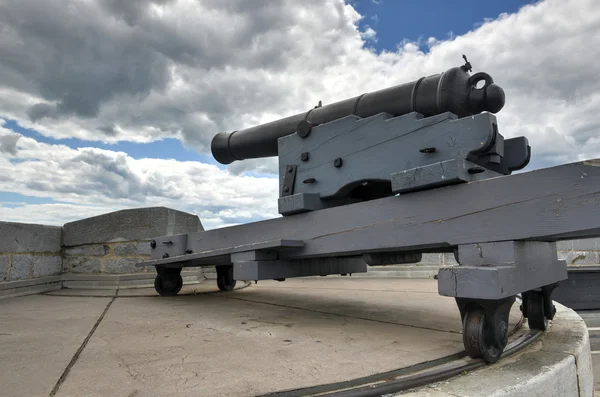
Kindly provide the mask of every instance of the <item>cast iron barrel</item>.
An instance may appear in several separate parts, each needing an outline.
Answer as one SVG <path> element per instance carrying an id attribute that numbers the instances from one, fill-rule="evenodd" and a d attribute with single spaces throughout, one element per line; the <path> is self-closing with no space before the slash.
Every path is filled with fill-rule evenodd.
<path id="1" fill-rule="evenodd" d="M 505 101 L 504 91 L 494 83 L 492 77 L 482 72 L 469 75 L 467 65 L 450 69 L 445 72 L 419 79 L 415 81 L 368 93 L 327 105 L 313 108 L 307 112 L 284 118 L 271 122 L 231 133 L 219 133 L 212 139 L 211 148 L 214 159 L 223 164 L 229 164 L 237 160 L 277 156 L 278 138 L 295 133 L 300 125 L 305 131 L 313 126 L 333 121 L 351 115 L 355 115 L 363 118 L 385 112 L 395 117 L 413 112 L 421 113 L 426 117 L 450 111 L 460 117 L 470 116 L 485 111 L 495 113 L 501 110 Z M 477 87 L 482 80 L 483 86 Z"/>

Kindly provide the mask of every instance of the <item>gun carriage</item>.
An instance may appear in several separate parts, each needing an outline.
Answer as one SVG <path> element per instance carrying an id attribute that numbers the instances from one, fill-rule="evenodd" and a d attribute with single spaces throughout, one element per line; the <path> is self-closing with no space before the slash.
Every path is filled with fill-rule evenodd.
<path id="1" fill-rule="evenodd" d="M 416 81 L 365 94 L 245 130 L 217 134 L 212 141 L 212 156 L 223 165 L 246 159 L 279 156 L 279 218 L 196 233 L 157 237 L 151 242 L 152 258 L 137 266 L 156 266 L 155 288 L 160 295 L 176 295 L 182 287 L 181 268 L 193 266 L 216 266 L 219 290 L 231 291 L 238 280 L 259 280 L 367 272 L 368 266 L 419 263 L 423 253 L 453 253 L 459 265 L 439 268 L 438 294 L 455 298 L 463 324 L 464 347 L 469 355 L 492 363 L 498 360 L 507 344 L 508 314 L 518 294 L 522 294 L 522 311 L 532 329 L 545 330 L 556 312 L 550 296 L 560 281 L 567 278 L 566 262 L 557 258 L 556 241 L 600 236 L 600 160 L 590 160 L 512 175 L 528 165 L 532 152 L 526 137 L 504 138 L 495 115 L 505 106 L 505 93 L 486 72 L 470 74 L 472 67 L 465 57 L 466 64 Z"/>

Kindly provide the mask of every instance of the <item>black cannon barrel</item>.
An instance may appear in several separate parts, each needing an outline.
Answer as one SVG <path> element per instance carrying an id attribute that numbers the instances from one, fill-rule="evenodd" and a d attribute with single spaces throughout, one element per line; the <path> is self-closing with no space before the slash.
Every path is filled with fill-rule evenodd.
<path id="1" fill-rule="evenodd" d="M 223 164 L 229 164 L 237 160 L 277 156 L 278 138 L 295 133 L 300 122 L 307 121 L 313 126 L 325 123 L 351 115 L 362 117 L 368 117 L 384 112 L 397 116 L 415 112 L 430 116 L 450 111 L 460 117 L 470 116 L 485 111 L 495 113 L 501 110 L 505 101 L 504 90 L 496 85 L 488 74 L 481 72 L 470 75 L 467 70 L 471 67 L 467 65 L 450 69 L 443 73 L 421 78 L 415 81 L 368 93 L 327 105 L 314 108 L 306 112 L 243 130 L 218 134 L 212 139 L 211 148 L 214 159 Z M 483 85 L 478 87 L 483 80 Z"/>

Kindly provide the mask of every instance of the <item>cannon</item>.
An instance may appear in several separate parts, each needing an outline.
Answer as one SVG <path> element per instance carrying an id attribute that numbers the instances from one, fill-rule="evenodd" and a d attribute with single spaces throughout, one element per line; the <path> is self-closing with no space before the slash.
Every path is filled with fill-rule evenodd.
<path id="1" fill-rule="evenodd" d="M 509 174 L 528 165 L 530 150 L 527 139 L 521 137 L 505 140 L 499 132 L 494 114 L 501 110 L 505 102 L 504 92 L 487 73 L 481 72 L 470 75 L 471 65 L 465 58 L 466 64 L 416 81 L 361 95 L 325 106 L 318 106 L 306 112 L 236 132 L 218 134 L 212 139 L 211 150 L 216 160 L 224 164 L 239 160 L 279 155 L 280 195 L 278 205 L 279 213 L 284 216 L 384 197 L 400 193 Z"/>
<path id="2" fill-rule="evenodd" d="M 223 164 L 229 164 L 237 160 L 269 157 L 278 155 L 277 139 L 298 132 L 302 135 L 308 134 L 312 126 L 326 123 L 353 115 L 364 118 L 386 112 L 393 117 L 415 112 L 427 117 L 449 112 L 459 117 L 465 117 L 487 111 L 496 113 L 504 107 L 505 98 L 503 89 L 495 84 L 489 74 L 481 72 L 470 76 L 471 65 L 468 61 L 465 65 L 452 68 L 443 73 L 421 78 L 416 81 L 361 95 L 325 106 L 318 106 L 306 112 L 254 127 L 230 133 L 219 133 L 212 139 L 211 148 L 214 159 Z M 480 82 L 484 82 L 483 86 L 477 87 Z"/>
<path id="3" fill-rule="evenodd" d="M 279 168 L 278 218 L 189 234 L 158 236 L 151 242 L 151 259 L 137 265 L 156 267 L 155 288 L 160 295 L 177 295 L 182 287 L 181 272 L 182 267 L 216 266 L 218 288 L 224 292 L 233 291 L 237 281 L 280 280 L 296 277 L 356 274 L 367 272 L 369 266 L 413 264 L 422 260 L 422 253 L 453 253 L 458 265 L 440 267 L 437 277 L 439 295 L 455 298 L 462 320 L 465 352 L 492 364 L 500 358 L 507 344 L 508 314 L 518 295 L 522 301 L 521 309 L 531 329 L 545 330 L 555 313 L 551 294 L 560 281 L 567 279 L 566 261 L 557 258 L 556 241 L 600 236 L 600 160 L 589 160 L 521 173 L 531 160 L 531 148 L 526 137 L 505 138 L 501 133 L 496 115 L 505 105 L 505 94 L 488 73 L 470 73 L 473 67 L 464 56 L 465 64 L 418 80 L 311 109 L 306 112 L 236 132 L 216 134 L 210 147 L 216 160 L 224 164 L 246 159 L 278 156 Z"/>

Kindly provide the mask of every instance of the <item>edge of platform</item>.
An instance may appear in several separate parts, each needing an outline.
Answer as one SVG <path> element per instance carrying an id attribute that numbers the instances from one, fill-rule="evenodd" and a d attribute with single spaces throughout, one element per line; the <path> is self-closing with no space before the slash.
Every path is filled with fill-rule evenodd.
<path id="1" fill-rule="evenodd" d="M 0 300 L 5 299 L 66 289 L 104 290 L 117 291 L 115 290 L 142 288 L 153 288 L 156 274 L 152 273 L 103 274 L 93 273 L 67 273 L 60 275 L 0 283 Z M 203 276 L 202 268 L 196 269 L 183 269 L 182 274 L 184 285 L 197 284 L 207 279 Z"/>
<path id="2" fill-rule="evenodd" d="M 527 348 L 494 364 L 443 382 L 436 383 L 410 391 L 391 395 L 407 397 L 463 397 L 484 396 L 488 397 L 529 396 L 594 397 L 594 384 L 589 334 L 584 320 L 573 310 L 557 303 L 557 313 L 550 327 L 537 341 Z"/>

